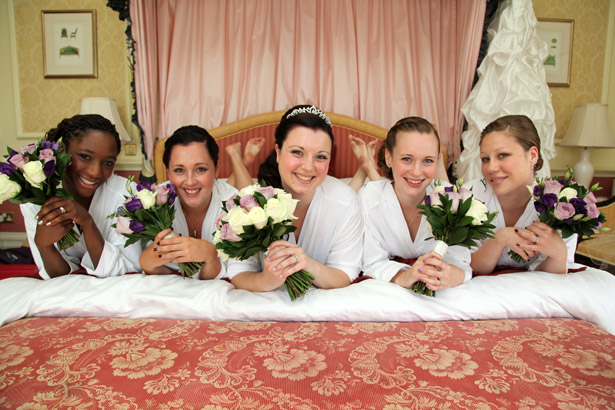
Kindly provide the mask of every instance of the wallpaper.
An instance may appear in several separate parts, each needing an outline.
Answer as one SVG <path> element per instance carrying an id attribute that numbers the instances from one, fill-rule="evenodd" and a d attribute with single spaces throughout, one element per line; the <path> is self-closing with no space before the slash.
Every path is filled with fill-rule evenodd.
<path id="1" fill-rule="evenodd" d="M 107 7 L 105 0 L 13 0 L 15 17 L 19 86 L 21 102 L 21 118 L 23 133 L 43 133 L 56 125 L 62 119 L 79 113 L 80 100 L 85 97 L 109 97 L 115 99 L 121 118 L 125 125 L 130 124 L 130 112 L 126 102 L 126 96 L 129 91 L 127 52 L 125 48 L 125 22 L 120 21 L 117 13 Z M 42 31 L 41 24 L 41 10 L 73 10 L 77 9 L 96 9 L 98 78 L 45 79 L 43 69 Z"/>
<path id="2" fill-rule="evenodd" d="M 534 0 L 534 7 L 535 15 L 539 18 L 551 18 L 574 19 L 574 25 L 571 76 L 570 87 L 551 87 L 553 107 L 554 107 L 557 130 L 555 138 L 563 138 L 571 120 L 575 105 L 601 102 L 601 97 L 605 56 L 606 52 L 606 37 L 608 30 L 609 0 Z M 561 168 L 567 164 L 574 165 L 579 159 L 579 150 L 572 148 L 558 148 L 558 155 L 552 162 L 552 167 Z M 613 150 L 599 150 L 592 153 L 592 160 L 597 169 L 608 167 L 612 170 L 612 162 L 607 162 L 606 157 L 612 155 Z"/>

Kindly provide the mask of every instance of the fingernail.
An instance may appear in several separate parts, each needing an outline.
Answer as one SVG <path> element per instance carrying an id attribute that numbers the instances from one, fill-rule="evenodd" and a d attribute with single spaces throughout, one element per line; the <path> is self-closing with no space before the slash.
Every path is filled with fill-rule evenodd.
<path id="1" fill-rule="evenodd" d="M 418 272 L 422 273 L 423 271 L 421 267 L 420 269 L 419 267 Z"/>
<path id="2" fill-rule="evenodd" d="M 517 242 L 516 246 L 520 246 L 519 242 L 518 244 Z"/>
<path id="3" fill-rule="evenodd" d="M 49 226 L 51 225 L 51 222 L 48 222 L 44 225 Z"/>
<path id="4" fill-rule="evenodd" d="M 162 255 L 158 255 L 158 258 L 161 258 Z"/>
<path id="5" fill-rule="evenodd" d="M 423 281 L 425 280 L 421 277 L 419 277 L 419 281 Z"/>
<path id="6" fill-rule="evenodd" d="M 38 225 L 42 225 L 44 222 L 45 221 L 41 220 L 38 222 Z"/>
<path id="7" fill-rule="evenodd" d="M 35 215 L 35 220 L 38 220 L 39 219 L 39 215 L 37 215 L 39 214 Z"/>
<path id="8" fill-rule="evenodd" d="M 153 251 L 156 252 L 157 250 L 157 248 L 153 248 Z"/>
<path id="9" fill-rule="evenodd" d="M 518 232 L 518 229 L 516 228 L 513 230 L 516 232 Z"/>
<path id="10" fill-rule="evenodd" d="M 157 242 L 156 245 L 159 246 L 160 246 L 160 242 Z"/>

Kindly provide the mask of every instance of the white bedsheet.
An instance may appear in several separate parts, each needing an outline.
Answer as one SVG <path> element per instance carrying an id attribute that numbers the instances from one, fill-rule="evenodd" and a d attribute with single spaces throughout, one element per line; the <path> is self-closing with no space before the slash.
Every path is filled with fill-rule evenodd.
<path id="1" fill-rule="evenodd" d="M 80 275 L 70 275 L 45 281 L 26 278 L 13 278 L 0 281 L 0 325 L 29 316 L 79 316 L 229 320 L 248 321 L 427 321 L 557 317 L 573 317 L 594 323 L 615 335 L 615 277 L 605 271 L 589 268 L 584 271 L 565 275 L 531 272 L 476 277 L 455 288 L 439 291 L 435 298 L 417 295 L 396 285 L 369 279 L 342 289 L 324 290 L 313 288 L 299 300 L 291 302 L 283 288 L 271 292 L 257 293 L 236 289 L 228 282 L 219 280 L 201 281 L 173 275 L 163 276 L 129 275 L 102 279 Z"/>

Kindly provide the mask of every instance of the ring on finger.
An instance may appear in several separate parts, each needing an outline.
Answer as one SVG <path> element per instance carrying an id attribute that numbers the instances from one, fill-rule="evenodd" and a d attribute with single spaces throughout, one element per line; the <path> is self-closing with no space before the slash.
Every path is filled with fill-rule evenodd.
<path id="1" fill-rule="evenodd" d="M 59 208 L 62 214 L 65 214 L 67 212 L 65 208 L 62 206 L 59 207 Z"/>
<path id="2" fill-rule="evenodd" d="M 294 263 L 298 263 L 299 260 L 297 255 L 293 255 L 295 259 L 296 262 Z"/>
<path id="3" fill-rule="evenodd" d="M 539 238 L 537 236 L 535 243 L 535 245 L 538 245 L 539 242 Z"/>

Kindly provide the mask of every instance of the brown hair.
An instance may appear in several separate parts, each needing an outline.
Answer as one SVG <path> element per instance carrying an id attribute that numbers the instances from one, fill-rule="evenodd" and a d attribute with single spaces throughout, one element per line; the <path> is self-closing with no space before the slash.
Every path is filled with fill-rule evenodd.
<path id="1" fill-rule="evenodd" d="M 482 144 L 485 136 L 493 132 L 508 132 L 523 148 L 527 152 L 533 147 L 538 148 L 538 159 L 534 167 L 534 171 L 540 170 L 543 165 L 543 159 L 541 153 L 540 137 L 534 124 L 526 115 L 508 115 L 496 119 L 485 127 L 480 136 L 480 144 Z"/>
<path id="2" fill-rule="evenodd" d="M 396 122 L 394 126 L 388 131 L 387 136 L 378 153 L 378 164 L 384 176 L 389 179 L 393 179 L 392 169 L 386 165 L 385 150 L 388 150 L 391 154 L 397 143 L 397 137 L 399 132 L 417 132 L 423 134 L 432 134 L 436 137 L 438 148 L 438 155 L 440 151 L 440 140 L 437 131 L 432 123 L 420 117 L 405 117 Z"/>

